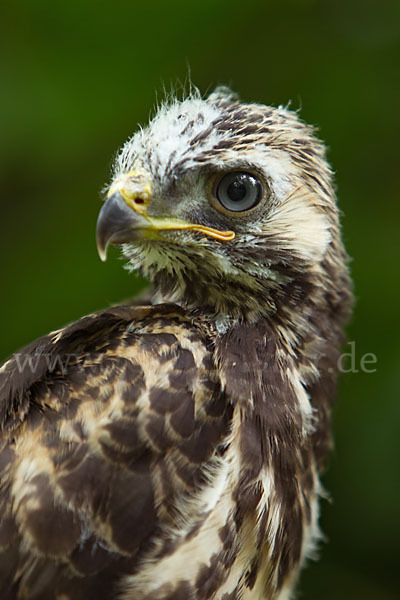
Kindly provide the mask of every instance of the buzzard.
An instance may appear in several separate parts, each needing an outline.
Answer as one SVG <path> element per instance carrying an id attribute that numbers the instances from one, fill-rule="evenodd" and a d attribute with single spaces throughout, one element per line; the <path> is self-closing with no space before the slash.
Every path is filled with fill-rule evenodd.
<path id="1" fill-rule="evenodd" d="M 351 308 L 351 287 L 330 170 L 322 143 L 315 137 L 312 129 L 286 108 L 241 103 L 227 88 L 217 88 L 206 100 L 195 91 L 183 100 L 172 99 L 161 106 L 148 127 L 139 130 L 120 150 L 97 224 L 97 244 L 102 260 L 110 243 L 120 245 L 130 269 L 139 271 L 153 283 L 152 296 L 145 302 L 113 306 L 44 336 L 10 358 L 0 369 L 0 595 L 2 599 L 56 600 L 284 600 L 290 598 L 301 567 L 318 542 L 319 473 L 330 446 L 330 417 L 342 331 Z"/>

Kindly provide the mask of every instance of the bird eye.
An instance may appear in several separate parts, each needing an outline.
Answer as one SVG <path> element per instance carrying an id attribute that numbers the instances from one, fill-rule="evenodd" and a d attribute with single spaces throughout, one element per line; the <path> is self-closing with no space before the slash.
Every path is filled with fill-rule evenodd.
<path id="1" fill-rule="evenodd" d="M 239 212 L 246 211 L 256 206 L 260 201 L 262 197 L 262 186 L 260 181 L 255 175 L 245 172 L 230 172 L 222 177 L 218 183 L 216 190 L 216 196 L 220 204 L 226 209 L 230 211 Z"/>

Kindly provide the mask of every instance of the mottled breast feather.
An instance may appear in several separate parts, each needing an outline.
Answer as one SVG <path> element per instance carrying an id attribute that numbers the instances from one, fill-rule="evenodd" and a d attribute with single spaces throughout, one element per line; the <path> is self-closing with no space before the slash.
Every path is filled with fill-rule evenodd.
<path id="1" fill-rule="evenodd" d="M 169 552 L 167 531 L 179 524 L 183 508 L 193 492 L 203 487 L 229 433 L 232 409 L 221 390 L 213 360 L 211 330 L 204 322 L 194 325 L 180 309 L 166 305 L 146 308 L 123 306 L 87 317 L 30 345 L 8 361 L 0 373 L 1 424 L 3 433 L 0 458 L 1 478 L 0 572 L 1 598 L 112 598 L 118 578 L 124 573 L 132 573 L 163 531 L 165 548 L 158 547 L 158 556 Z"/>

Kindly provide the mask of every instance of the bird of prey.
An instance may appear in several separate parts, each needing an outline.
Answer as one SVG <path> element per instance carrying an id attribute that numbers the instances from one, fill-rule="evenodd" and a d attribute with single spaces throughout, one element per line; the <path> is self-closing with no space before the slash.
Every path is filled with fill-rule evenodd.
<path id="1" fill-rule="evenodd" d="M 4 600 L 289 600 L 301 567 L 318 542 L 319 474 L 330 446 L 330 417 L 342 331 L 351 309 L 351 287 L 330 169 L 323 145 L 297 114 L 285 108 L 242 103 L 227 88 L 218 88 L 205 99 L 197 92 L 163 103 L 148 126 L 139 130 L 120 150 L 97 224 L 97 245 L 104 260 L 109 243 L 120 246 L 130 268 L 147 277 L 153 285 L 152 297 L 141 305 L 134 303 L 111 307 L 44 336 L 10 358 L 0 369 L 0 597 Z"/>

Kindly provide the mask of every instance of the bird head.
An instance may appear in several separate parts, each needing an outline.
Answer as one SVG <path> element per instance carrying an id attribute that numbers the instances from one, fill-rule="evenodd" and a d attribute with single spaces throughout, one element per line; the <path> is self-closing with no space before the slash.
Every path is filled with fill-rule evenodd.
<path id="1" fill-rule="evenodd" d="M 195 308 L 200 307 L 219 314 L 250 316 L 278 311 L 279 306 L 302 302 L 312 288 L 338 286 L 346 272 L 344 251 L 341 245 L 337 206 L 323 144 L 315 137 L 312 128 L 301 121 L 295 113 L 284 108 L 242 103 L 226 88 L 218 88 L 206 100 L 196 93 L 181 101 L 174 100 L 161 106 L 152 121 L 126 142 L 116 159 L 113 174 L 97 224 L 97 243 L 100 256 L 105 261 L 108 243 L 120 245 L 131 269 L 136 270 L 154 283 L 158 298 Z"/>

